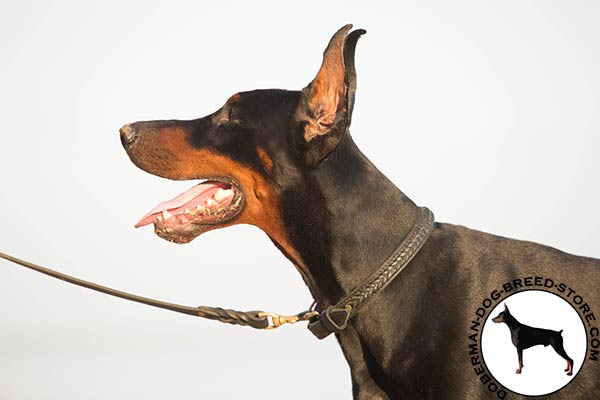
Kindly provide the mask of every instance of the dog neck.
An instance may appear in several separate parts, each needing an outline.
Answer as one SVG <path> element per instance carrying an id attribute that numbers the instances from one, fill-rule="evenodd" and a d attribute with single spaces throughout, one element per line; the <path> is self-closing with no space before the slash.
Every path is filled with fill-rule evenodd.
<path id="1" fill-rule="evenodd" d="M 512 314 L 508 313 L 504 315 L 504 321 L 508 326 L 511 329 L 515 329 L 521 326 L 522 325 Z"/>
<path id="2" fill-rule="evenodd" d="M 310 278 L 306 280 L 313 295 L 321 307 L 333 304 L 350 291 L 364 282 L 388 257 L 411 229 L 417 218 L 418 210 L 415 204 L 407 197 L 372 164 L 358 148 L 347 131 L 336 149 L 313 170 L 315 188 L 319 195 L 319 209 L 307 214 L 304 222 L 312 225 L 302 242 L 314 244 L 301 249 L 300 254 L 305 262 L 304 270 Z"/>

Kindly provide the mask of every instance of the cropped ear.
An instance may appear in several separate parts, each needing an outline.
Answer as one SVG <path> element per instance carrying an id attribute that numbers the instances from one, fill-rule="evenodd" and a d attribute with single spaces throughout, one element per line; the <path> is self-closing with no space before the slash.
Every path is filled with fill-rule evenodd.
<path id="1" fill-rule="evenodd" d="M 356 76 L 354 58 L 356 44 L 360 36 L 367 32 L 363 29 L 355 30 L 348 34 L 352 27 L 349 23 L 336 32 L 331 39 L 324 53 L 321 67 L 313 81 L 303 90 L 297 116 L 302 124 L 301 139 L 307 144 L 305 158 L 308 164 L 314 166 L 331 152 L 337 145 L 350 124 L 356 86 Z"/>
<path id="2" fill-rule="evenodd" d="M 505 302 L 504 306 L 505 304 L 505 310 L 506 312 L 510 312 Z"/>

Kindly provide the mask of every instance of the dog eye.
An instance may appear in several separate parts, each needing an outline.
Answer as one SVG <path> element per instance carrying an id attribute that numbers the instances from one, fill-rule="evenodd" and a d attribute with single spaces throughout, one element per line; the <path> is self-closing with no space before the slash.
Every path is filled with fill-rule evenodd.
<path id="1" fill-rule="evenodd" d="M 218 126 L 225 126 L 239 123 L 236 113 L 230 108 L 226 108 L 217 113 L 213 118 L 213 123 Z"/>
<path id="2" fill-rule="evenodd" d="M 231 106 L 233 107 L 229 107 L 228 114 L 228 118 L 230 121 L 237 120 L 238 120 L 239 114 L 238 110 L 235 107 Z"/>
<path id="3" fill-rule="evenodd" d="M 240 123 L 240 119 L 239 112 L 233 107 L 231 107 L 228 111 L 227 123 L 231 125 L 239 125 Z"/>

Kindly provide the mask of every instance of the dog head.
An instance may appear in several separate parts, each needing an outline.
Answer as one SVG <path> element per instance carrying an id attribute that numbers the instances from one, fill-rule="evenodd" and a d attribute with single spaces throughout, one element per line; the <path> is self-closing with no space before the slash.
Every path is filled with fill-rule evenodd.
<path id="1" fill-rule="evenodd" d="M 507 318 L 510 314 L 510 312 L 506 304 L 505 305 L 504 311 L 500 312 L 496 317 L 492 318 L 492 321 L 496 323 L 499 323 L 506 322 Z"/>
<path id="2" fill-rule="evenodd" d="M 304 193 L 310 192 L 310 171 L 334 150 L 350 124 L 356 84 L 354 61 L 355 45 L 365 30 L 351 31 L 352 25 L 346 25 L 333 35 L 325 51 L 321 67 L 313 81 L 301 91 L 273 90 L 258 90 L 234 94 L 215 113 L 193 120 L 167 120 L 134 122 L 120 128 L 122 144 L 133 163 L 146 172 L 173 180 L 203 180 L 190 189 L 171 200 L 160 203 L 143 217 L 135 227 L 153 224 L 157 235 L 172 242 L 187 243 L 203 232 L 240 223 L 252 224 L 262 229 L 289 253 L 293 252 L 293 246 L 288 246 L 290 233 L 286 231 L 282 222 L 283 215 L 300 214 L 313 203 L 302 204 Z"/>

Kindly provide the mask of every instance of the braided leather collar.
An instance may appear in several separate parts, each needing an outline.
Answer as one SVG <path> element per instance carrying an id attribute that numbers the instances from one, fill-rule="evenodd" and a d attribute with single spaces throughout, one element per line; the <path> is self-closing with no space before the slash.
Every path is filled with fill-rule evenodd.
<path id="1" fill-rule="evenodd" d="M 346 328 L 348 322 L 368 300 L 384 288 L 405 268 L 426 242 L 432 232 L 434 224 L 434 215 L 427 207 L 420 207 L 416 223 L 400 244 L 377 271 L 368 278 L 363 284 L 352 291 L 336 304 L 325 309 L 317 316 L 310 319 L 308 329 L 319 339 L 323 339 L 332 333 L 336 333 Z"/>

